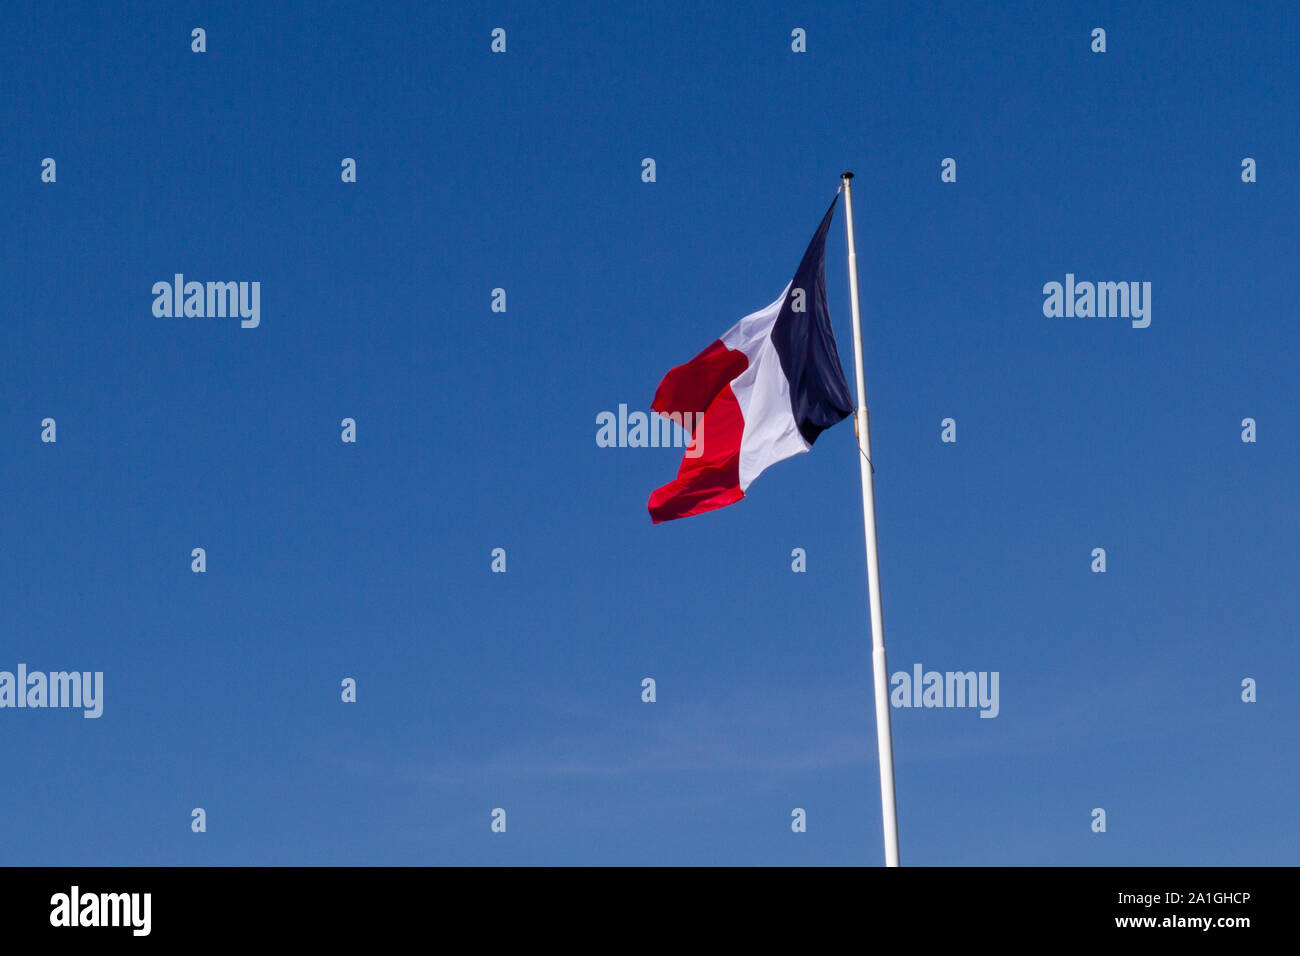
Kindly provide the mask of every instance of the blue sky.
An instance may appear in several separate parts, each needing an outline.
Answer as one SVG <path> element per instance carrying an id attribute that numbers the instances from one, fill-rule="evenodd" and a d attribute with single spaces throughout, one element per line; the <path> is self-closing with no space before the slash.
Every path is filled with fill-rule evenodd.
<path id="1" fill-rule="evenodd" d="M 788 282 L 845 169 L 853 169 L 889 669 L 998 671 L 1001 713 L 931 708 L 892 712 L 904 864 L 1294 864 L 1297 859 L 1297 445 L 1297 11 L 1294 5 L 748 4 L 620 11 L 598 5 L 177 4 L 116 12 L 94 5 L 0 13 L 3 344 L 0 414 L 0 669 L 104 671 L 104 714 L 0 709 L 0 864 L 878 864 L 883 861 L 856 448 L 847 422 L 756 480 L 744 502 L 706 515 L 652 527 L 644 503 L 677 472 L 680 450 L 596 447 L 598 412 L 648 406 L 658 381 Z M 180 272 L 192 280 L 259 280 L 262 322 L 153 316 L 151 286 Z M 1071 272 L 1081 280 L 1152 282 L 1152 322 L 1044 317 L 1042 286 Z M 840 353 L 853 378 L 842 207 L 827 241 L 827 283 Z M 488 51 L 493 27 L 507 29 L 507 53 Z M 1107 573 L 1089 572 L 1092 548 L 1107 549 Z M 357 159 L 357 183 L 340 182 L 341 158 Z M 190 573 L 191 548 L 206 548 L 208 571 Z M 489 572 L 494 547 L 507 549 L 508 573 Z M 942 158 L 957 159 L 957 183 L 940 183 Z M 357 444 L 339 441 L 343 417 L 356 418 Z M 1092 28 L 1107 29 L 1107 53 L 1089 51 Z M 1241 182 L 1242 157 L 1258 161 L 1258 183 Z M 191 28 L 207 30 L 207 53 L 190 52 Z M 358 681 L 357 703 L 339 701 L 343 677 Z M 1258 680 L 1258 703 L 1239 700 L 1244 677 Z M 942 418 L 957 420 L 957 444 L 940 442 Z M 808 832 L 791 833 L 792 808 L 807 809 Z M 1107 810 L 1107 833 L 1090 832 L 1092 808 Z M 1242 418 L 1258 421 L 1258 442 L 1240 441 Z M 207 833 L 190 832 L 193 807 L 207 810 Z M 44 417 L 57 420 L 57 444 L 39 440 Z M 807 54 L 790 51 L 793 28 L 807 30 Z M 489 831 L 494 807 L 508 813 L 506 834 Z M 495 287 L 507 289 L 507 313 L 489 310 Z M 807 550 L 807 573 L 791 573 L 794 547 Z M 641 182 L 642 158 L 656 159 L 657 182 Z"/>

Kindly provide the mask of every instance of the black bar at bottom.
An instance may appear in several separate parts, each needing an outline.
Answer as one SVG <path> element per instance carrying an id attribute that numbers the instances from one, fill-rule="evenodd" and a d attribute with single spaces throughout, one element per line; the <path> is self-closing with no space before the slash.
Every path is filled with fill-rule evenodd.
<path id="1" fill-rule="evenodd" d="M 433 868 L 0 868 L 0 926 L 7 941 L 98 943 L 293 941 L 331 945 L 424 939 L 430 943 L 597 941 L 602 947 L 644 944 L 672 946 L 714 938 L 734 944 L 750 938 L 771 945 L 783 939 L 820 949 L 846 934 L 861 944 L 884 942 L 926 947 L 941 940 L 970 942 L 1131 938 L 1136 944 L 1202 939 L 1229 946 L 1286 931 L 1294 868 L 1048 868 L 881 869 Z"/>

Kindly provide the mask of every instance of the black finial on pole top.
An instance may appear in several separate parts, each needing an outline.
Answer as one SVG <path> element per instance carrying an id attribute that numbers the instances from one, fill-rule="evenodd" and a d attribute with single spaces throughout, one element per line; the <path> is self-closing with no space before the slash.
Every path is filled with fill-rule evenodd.
<path id="1" fill-rule="evenodd" d="M 842 180 L 850 180 L 855 177 L 853 172 L 845 172 L 841 174 Z"/>

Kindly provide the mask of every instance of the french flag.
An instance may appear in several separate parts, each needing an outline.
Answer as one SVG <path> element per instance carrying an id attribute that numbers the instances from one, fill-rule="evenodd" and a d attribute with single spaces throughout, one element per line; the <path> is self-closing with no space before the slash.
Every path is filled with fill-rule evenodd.
<path id="1" fill-rule="evenodd" d="M 744 318 L 687 363 L 668 371 L 658 388 L 650 408 L 678 423 L 694 423 L 689 449 L 674 481 L 653 491 L 647 508 L 655 524 L 721 508 L 742 499 L 753 480 L 772 464 L 809 450 L 821 432 L 852 414 L 852 405 L 830 322 L 825 287 L 825 241 L 838 197 L 837 193 L 807 249 L 791 282 L 773 304 Z"/>

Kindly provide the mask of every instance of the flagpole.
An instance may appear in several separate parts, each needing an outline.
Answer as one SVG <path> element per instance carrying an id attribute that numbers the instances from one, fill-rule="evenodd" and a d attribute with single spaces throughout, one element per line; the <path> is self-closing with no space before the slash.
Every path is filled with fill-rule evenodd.
<path id="1" fill-rule="evenodd" d="M 880 583 L 868 415 L 865 394 L 865 382 L 851 191 L 852 171 L 841 174 L 844 194 L 849 278 L 857 393 L 856 426 L 859 450 L 872 639 L 872 653 L 885 857 L 886 867 L 899 866 L 899 848 L 895 792 L 888 676 L 883 635 L 883 619 Z"/>

